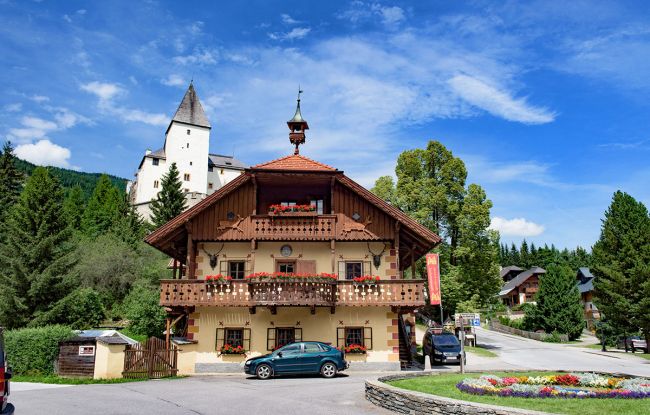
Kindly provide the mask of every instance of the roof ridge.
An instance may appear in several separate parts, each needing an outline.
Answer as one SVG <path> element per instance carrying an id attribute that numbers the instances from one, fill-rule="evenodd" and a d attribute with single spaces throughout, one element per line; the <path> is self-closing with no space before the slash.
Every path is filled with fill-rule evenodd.
<path id="1" fill-rule="evenodd" d="M 318 167 L 317 171 L 318 170 L 325 170 L 336 171 L 336 168 L 333 167 L 300 154 L 292 154 L 278 158 L 265 162 L 252 166 L 252 168 L 256 168 L 260 169 L 267 168 L 284 168 L 288 170 L 309 170 L 304 168 L 297 168 L 297 166 L 281 166 L 278 164 L 286 160 L 291 160 L 300 159 L 301 161 L 310 163 Z"/>

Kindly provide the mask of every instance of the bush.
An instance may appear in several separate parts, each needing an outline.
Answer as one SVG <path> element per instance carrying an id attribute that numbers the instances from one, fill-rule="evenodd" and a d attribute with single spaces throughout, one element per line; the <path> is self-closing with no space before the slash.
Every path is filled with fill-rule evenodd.
<path id="1" fill-rule="evenodd" d="M 104 308 L 99 293 L 91 289 L 77 289 L 56 303 L 53 308 L 37 317 L 29 323 L 29 326 L 36 327 L 52 324 L 62 324 L 67 325 L 75 329 L 86 329 L 94 327 L 100 324 L 103 320 L 105 316 Z"/>
<path id="2" fill-rule="evenodd" d="M 152 288 L 145 283 L 139 281 L 133 288 L 127 296 L 124 302 L 123 307 L 126 317 L 129 321 L 128 328 L 131 332 L 140 335 L 161 337 L 165 329 L 165 324 L 166 314 L 163 307 L 159 306 L 160 295 L 158 289 Z"/>
<path id="3" fill-rule="evenodd" d="M 544 342 L 555 343 L 561 343 L 562 341 L 560 337 L 560 333 L 556 332 L 558 331 L 554 331 L 549 335 L 545 336 L 543 340 Z"/>
<path id="4" fill-rule="evenodd" d="M 22 375 L 45 375 L 54 373 L 54 363 L 57 358 L 59 350 L 59 342 L 75 336 L 73 332 L 69 327 L 55 325 L 37 328 L 27 328 L 7 331 L 5 334 L 5 345 L 9 363 L 13 368 L 15 374 Z"/>
<path id="5" fill-rule="evenodd" d="M 522 329 L 523 331 L 523 327 L 522 320 L 513 320 L 506 316 L 499 316 L 499 323 L 503 325 L 511 327 L 517 329 Z"/>

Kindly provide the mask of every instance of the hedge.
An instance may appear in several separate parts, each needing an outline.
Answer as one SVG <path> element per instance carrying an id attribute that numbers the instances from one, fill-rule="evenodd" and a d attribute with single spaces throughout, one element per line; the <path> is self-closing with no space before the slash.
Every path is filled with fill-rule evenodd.
<path id="1" fill-rule="evenodd" d="M 36 328 L 27 328 L 12 330 L 5 332 L 5 346 L 9 364 L 17 375 L 44 375 L 54 373 L 54 365 L 58 355 L 60 341 L 65 340 L 74 336 L 74 332 L 69 328 L 64 326 L 55 325 Z"/>

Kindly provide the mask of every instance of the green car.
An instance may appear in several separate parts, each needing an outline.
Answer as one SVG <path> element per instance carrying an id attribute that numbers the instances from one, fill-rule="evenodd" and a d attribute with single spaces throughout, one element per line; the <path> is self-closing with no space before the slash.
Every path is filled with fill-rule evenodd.
<path id="1" fill-rule="evenodd" d="M 344 352 L 322 342 L 295 342 L 282 347 L 269 354 L 249 359 L 245 362 L 244 369 L 246 374 L 254 375 L 259 379 L 265 380 L 276 375 L 299 374 L 320 374 L 326 378 L 333 378 L 339 372 L 347 369 L 350 365 L 346 362 Z"/>

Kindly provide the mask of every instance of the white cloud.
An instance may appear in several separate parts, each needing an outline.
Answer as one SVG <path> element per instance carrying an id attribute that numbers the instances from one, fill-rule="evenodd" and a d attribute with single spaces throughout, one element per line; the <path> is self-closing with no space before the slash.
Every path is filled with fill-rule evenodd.
<path id="1" fill-rule="evenodd" d="M 281 14 L 281 16 L 282 22 L 289 25 L 293 25 L 301 23 L 301 21 L 297 20 L 296 20 L 293 18 L 288 14 Z"/>
<path id="2" fill-rule="evenodd" d="M 184 87 L 188 84 L 187 83 L 180 75 L 175 74 L 171 74 L 166 78 L 161 80 L 161 83 L 168 86 L 177 86 Z"/>
<path id="3" fill-rule="evenodd" d="M 283 41 L 288 40 L 294 40 L 301 39 L 308 35 L 312 28 L 304 27 L 297 27 L 286 33 L 269 33 L 268 35 L 271 39 Z"/>
<path id="4" fill-rule="evenodd" d="M 33 144 L 23 144 L 16 147 L 15 152 L 18 157 L 38 165 L 71 168 L 69 161 L 71 154 L 70 150 L 64 147 L 57 145 L 47 139 L 43 139 Z"/>
<path id="5" fill-rule="evenodd" d="M 379 18 L 381 23 L 388 28 L 394 28 L 405 19 L 405 14 L 403 9 L 397 6 L 385 6 L 378 3 L 372 3 L 355 0 L 351 2 L 348 8 L 342 12 L 338 14 L 338 18 L 349 21 L 354 24 L 361 22 Z"/>
<path id="6" fill-rule="evenodd" d="M 403 9 L 396 6 L 388 7 L 376 5 L 373 5 L 373 9 L 377 11 L 381 16 L 383 24 L 390 27 L 395 25 L 399 23 L 405 19 L 405 15 Z"/>
<path id="7" fill-rule="evenodd" d="M 49 101 L 50 99 L 49 97 L 41 95 L 35 95 L 29 98 L 35 102 L 40 103 L 41 103 Z"/>
<path id="8" fill-rule="evenodd" d="M 93 81 L 89 83 L 81 85 L 81 89 L 87 92 L 91 93 L 95 95 L 102 101 L 108 101 L 121 94 L 125 91 L 117 84 Z"/>
<path id="9" fill-rule="evenodd" d="M 202 50 L 198 49 L 200 50 L 195 50 L 192 54 L 183 56 L 177 56 L 173 58 L 174 62 L 181 65 L 203 65 L 216 64 L 218 60 L 218 52 L 215 50 Z"/>
<path id="10" fill-rule="evenodd" d="M 22 103 L 11 103 L 13 104 L 8 104 L 3 107 L 4 111 L 9 112 L 20 112 L 22 109 Z"/>
<path id="11" fill-rule="evenodd" d="M 491 221 L 490 229 L 497 230 L 503 235 L 525 237 L 537 236 L 543 233 L 545 229 L 544 226 L 535 223 L 522 218 L 507 219 L 494 216 Z"/>
<path id="12" fill-rule="evenodd" d="M 57 129 L 57 124 L 51 121 L 46 120 L 36 117 L 27 116 L 22 118 L 21 123 L 23 125 L 26 127 L 36 129 L 47 131 Z"/>
<path id="13" fill-rule="evenodd" d="M 135 109 L 117 108 L 113 108 L 113 112 L 121 117 L 124 121 L 141 122 L 149 125 L 158 126 L 167 126 L 170 121 L 167 115 L 158 113 L 151 113 Z"/>
<path id="14" fill-rule="evenodd" d="M 509 93 L 498 89 L 476 78 L 466 75 L 457 75 L 448 80 L 453 91 L 457 93 L 463 100 L 494 115 L 510 121 L 521 122 L 527 124 L 542 124 L 554 121 L 556 114 L 545 108 L 533 106 L 527 103 L 525 98 L 513 98 Z"/>

